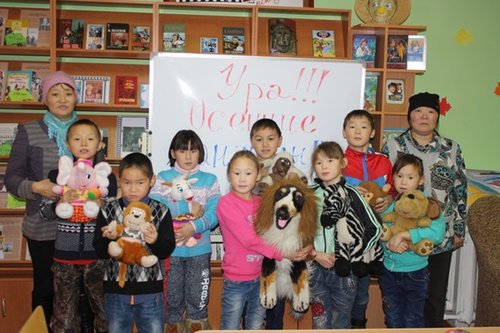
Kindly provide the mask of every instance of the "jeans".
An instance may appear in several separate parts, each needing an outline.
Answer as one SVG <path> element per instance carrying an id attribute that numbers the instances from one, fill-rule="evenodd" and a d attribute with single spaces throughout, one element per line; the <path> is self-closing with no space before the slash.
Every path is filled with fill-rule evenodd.
<path id="1" fill-rule="evenodd" d="M 183 320 L 184 312 L 187 319 L 194 320 L 203 320 L 208 319 L 208 309 L 210 285 L 211 281 L 210 264 L 210 254 L 204 254 L 192 257 L 170 257 L 166 296 L 166 323 L 173 324 Z"/>
<path id="2" fill-rule="evenodd" d="M 366 317 L 366 310 L 368 305 L 369 297 L 369 288 L 371 276 L 367 275 L 357 279 L 357 290 L 351 313 L 351 318 L 358 322 L 363 322 Z"/>
<path id="3" fill-rule="evenodd" d="M 134 295 L 134 304 L 130 304 L 131 295 L 107 293 L 104 295 L 105 303 L 105 313 L 108 324 L 108 333 L 115 333 L 131 332 L 134 321 L 140 333 L 163 333 L 164 328 L 163 313 L 163 293 L 140 295 Z"/>
<path id="4" fill-rule="evenodd" d="M 221 330 L 240 330 L 242 315 L 245 309 L 244 330 L 261 330 L 264 328 L 265 308 L 261 306 L 259 301 L 260 285 L 260 276 L 256 279 L 251 281 L 232 281 L 224 278 L 222 297 L 222 307 Z"/>
<path id="5" fill-rule="evenodd" d="M 267 309 L 266 312 L 265 329 L 268 330 L 279 330 L 283 329 L 283 320 L 285 309 L 285 305 L 286 301 L 285 298 L 278 298 L 277 303 L 275 307 L 271 309 Z"/>
<path id="6" fill-rule="evenodd" d="M 379 283 L 382 293 L 383 308 L 385 316 L 385 323 L 388 328 L 413 328 L 424 327 L 424 306 L 428 287 L 429 275 L 427 267 L 411 272 L 391 272 L 384 268 L 384 273 L 379 276 Z"/>
<path id="7" fill-rule="evenodd" d="M 340 277 L 336 274 L 334 269 L 325 269 L 316 263 L 310 281 L 311 295 L 312 325 L 314 329 L 347 329 L 351 327 L 351 311 L 353 302 L 356 295 L 356 288 L 357 280 L 351 273 L 345 277 Z"/>

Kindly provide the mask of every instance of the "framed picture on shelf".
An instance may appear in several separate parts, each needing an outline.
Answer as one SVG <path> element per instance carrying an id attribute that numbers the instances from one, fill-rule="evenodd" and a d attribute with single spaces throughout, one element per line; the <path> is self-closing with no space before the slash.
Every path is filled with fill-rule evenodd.
<path id="1" fill-rule="evenodd" d="M 148 117 L 146 116 L 135 117 L 119 116 L 117 120 L 117 131 L 116 156 L 120 157 L 124 157 L 128 154 L 134 152 L 144 152 L 145 146 L 143 144 L 147 128 L 148 130 Z"/>
<path id="2" fill-rule="evenodd" d="M 386 81 L 386 103 L 389 104 L 403 104 L 405 99 L 404 92 L 404 80 L 396 79 L 389 79 L 387 80 Z"/>

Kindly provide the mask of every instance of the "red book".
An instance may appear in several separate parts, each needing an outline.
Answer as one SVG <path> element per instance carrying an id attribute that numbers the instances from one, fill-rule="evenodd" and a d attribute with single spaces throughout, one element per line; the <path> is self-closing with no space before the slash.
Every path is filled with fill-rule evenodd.
<path id="1" fill-rule="evenodd" d="M 138 76 L 116 76 L 115 87 L 115 99 L 114 97 L 115 104 L 137 105 L 138 100 L 137 98 L 138 80 Z"/>

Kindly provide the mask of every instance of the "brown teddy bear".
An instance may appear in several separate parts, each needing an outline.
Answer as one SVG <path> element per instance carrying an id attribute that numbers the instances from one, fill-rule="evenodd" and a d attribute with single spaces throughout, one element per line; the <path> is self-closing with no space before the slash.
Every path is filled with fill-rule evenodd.
<path id="1" fill-rule="evenodd" d="M 434 219 L 438 218 L 440 214 L 440 207 L 438 201 L 432 198 L 427 198 L 421 191 L 415 190 L 404 192 L 400 197 L 395 200 L 394 207 L 394 211 L 383 215 L 382 218 L 384 222 L 390 222 L 394 224 L 390 226 L 384 223 L 382 227 L 382 241 L 388 241 L 394 235 L 400 232 L 405 231 L 419 227 L 429 227 Z M 409 242 L 409 249 L 421 256 L 427 256 L 431 254 L 434 245 L 432 241 L 428 239 L 424 239 L 416 244 Z"/>
<path id="2" fill-rule="evenodd" d="M 147 224 L 151 222 L 151 215 L 150 208 L 147 204 L 140 202 L 132 202 L 125 208 L 123 222 L 119 225 L 115 220 L 108 224 L 108 232 L 117 231 L 119 238 L 115 241 L 110 242 L 108 246 L 108 252 L 113 259 L 120 261 L 119 286 L 123 287 L 125 283 L 125 277 L 127 269 L 127 265 L 139 265 L 145 267 L 150 267 L 158 262 L 158 257 L 149 253 L 148 249 L 145 246 L 144 236 L 143 232 Z"/>
<path id="3" fill-rule="evenodd" d="M 390 184 L 385 184 L 382 188 L 376 183 L 372 181 L 364 181 L 357 186 L 362 187 L 367 191 L 363 193 L 365 199 L 373 209 L 379 201 L 379 199 L 382 199 L 388 195 L 390 190 L 391 186 Z"/>

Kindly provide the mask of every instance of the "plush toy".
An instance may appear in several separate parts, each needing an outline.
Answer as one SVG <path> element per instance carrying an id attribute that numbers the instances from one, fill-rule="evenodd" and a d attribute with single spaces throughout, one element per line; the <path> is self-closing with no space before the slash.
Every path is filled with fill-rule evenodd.
<path id="1" fill-rule="evenodd" d="M 284 255 L 288 256 L 300 249 L 313 244 L 316 228 L 317 211 L 316 198 L 311 189 L 296 177 L 294 175 L 275 182 L 264 190 L 261 202 L 254 225 L 256 232 L 267 244 L 272 245 L 279 249 Z M 260 295 L 260 304 L 267 309 L 273 308 L 276 304 L 278 299 L 283 297 L 291 301 L 294 315 L 297 319 L 309 306 L 309 268 L 305 261 L 295 262 L 285 258 L 280 261 L 264 257 L 262 264 Z"/>
<path id="2" fill-rule="evenodd" d="M 114 259 L 120 261 L 119 286 L 123 287 L 125 283 L 125 277 L 127 269 L 127 265 L 139 265 L 147 268 L 152 266 L 158 262 L 158 257 L 149 253 L 145 245 L 144 234 L 144 230 L 151 221 L 151 214 L 150 207 L 146 204 L 142 202 L 132 202 L 125 209 L 122 223 L 118 224 L 115 220 L 108 224 L 108 231 L 112 232 L 116 231 L 119 237 L 116 241 L 110 242 L 108 246 L 108 253 Z"/>
<path id="3" fill-rule="evenodd" d="M 388 24 L 399 25 L 405 21 L 409 17 L 411 7 L 410 0 L 355 0 L 355 11 L 362 22 L 369 24 Z"/>
<path id="4" fill-rule="evenodd" d="M 155 185 L 151 192 L 153 199 L 157 194 L 164 197 L 166 196 L 173 201 L 187 201 L 191 212 L 191 202 L 194 197 L 191 184 L 195 183 L 199 180 L 196 178 L 189 179 L 189 173 L 175 178 L 170 182 L 167 182 L 159 180 L 159 185 Z M 193 219 L 191 214 L 184 214 L 172 219 L 173 221 L 174 231 L 178 230 L 183 224 L 190 223 Z M 201 237 L 200 232 L 191 236 L 186 242 L 176 242 L 177 246 L 183 246 L 191 247 L 196 245 Z"/>
<path id="5" fill-rule="evenodd" d="M 391 186 L 390 184 L 385 184 L 382 188 L 376 183 L 372 181 L 364 181 L 357 186 L 361 187 L 367 191 L 362 194 L 371 207 L 374 208 L 378 202 L 388 195 L 390 190 Z"/>
<path id="6" fill-rule="evenodd" d="M 80 198 L 70 203 L 64 202 L 59 202 L 56 207 L 56 215 L 64 219 L 70 219 L 81 222 L 90 219 L 95 219 L 100 209 L 98 204 L 92 200 L 107 196 L 109 183 L 108 177 L 112 171 L 111 166 L 106 162 L 101 162 L 92 167 L 92 160 L 79 160 L 74 163 L 72 158 L 68 156 L 62 156 L 59 160 L 58 168 L 57 185 L 53 187 L 53 192 L 59 195 L 63 195 L 66 192 L 71 189 L 78 191 Z"/>
<path id="7" fill-rule="evenodd" d="M 275 155 L 270 167 L 270 171 L 268 175 L 263 175 L 260 182 L 260 186 L 264 188 L 267 186 L 271 185 L 275 182 L 283 179 L 292 174 L 294 174 L 302 181 L 307 184 L 307 177 L 303 173 L 303 172 L 296 168 L 293 163 L 293 158 L 291 154 L 285 151 Z"/>
<path id="8" fill-rule="evenodd" d="M 322 212 L 320 218 L 321 225 L 327 229 L 334 227 L 336 228 L 335 247 L 335 254 L 336 260 L 334 268 L 338 276 L 348 276 L 352 269 L 353 274 L 360 277 L 367 275 L 370 269 L 364 260 L 371 260 L 364 257 L 365 247 L 369 244 L 364 244 L 368 237 L 365 234 L 366 228 L 366 224 L 371 222 L 363 220 L 369 219 L 377 223 L 377 218 L 360 193 L 349 185 L 338 183 L 324 187 L 325 191 Z M 373 246 L 376 244 L 372 244 L 368 246 Z"/>
<path id="9" fill-rule="evenodd" d="M 371 208 L 375 208 L 376 204 L 383 198 L 388 195 L 391 185 L 386 183 L 383 187 L 372 181 L 364 181 L 357 186 L 361 187 L 366 190 L 362 195 Z M 370 250 L 364 253 L 363 258 L 363 262 L 367 265 L 368 273 L 375 275 L 381 274 L 383 270 L 383 248 L 378 241 Z M 380 223 L 380 216 L 375 213 Z"/>
<path id="10" fill-rule="evenodd" d="M 415 190 L 404 192 L 400 197 L 395 200 L 394 207 L 394 211 L 383 215 L 382 218 L 384 222 L 389 222 L 393 225 L 383 224 L 382 241 L 388 241 L 394 235 L 400 232 L 405 231 L 419 227 L 429 227 L 434 219 L 438 218 L 440 214 L 440 207 L 438 201 L 432 198 L 427 198 L 421 191 Z M 428 239 L 424 239 L 416 244 L 409 242 L 409 249 L 421 256 L 427 256 L 431 254 L 434 246 L 433 242 Z"/>

